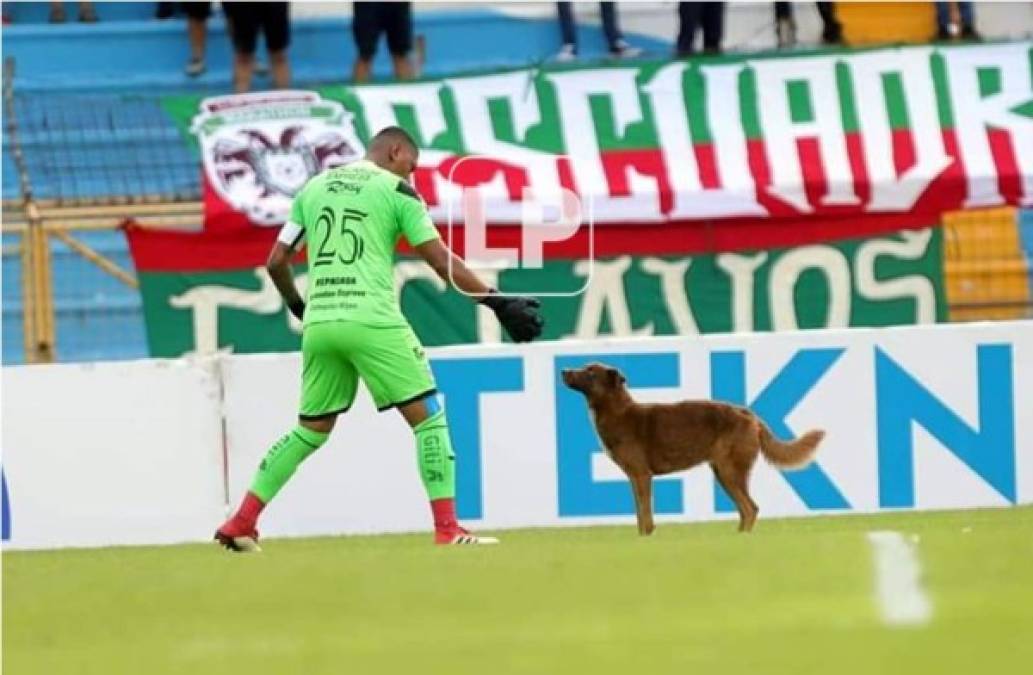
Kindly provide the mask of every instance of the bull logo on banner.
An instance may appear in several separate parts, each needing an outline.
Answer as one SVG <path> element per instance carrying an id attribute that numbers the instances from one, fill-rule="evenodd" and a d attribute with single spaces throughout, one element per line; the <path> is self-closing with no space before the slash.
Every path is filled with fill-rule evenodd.
<path id="1" fill-rule="evenodd" d="M 213 97 L 202 100 L 199 114 L 193 118 L 191 129 L 200 143 L 204 176 L 209 188 L 233 210 L 243 213 L 254 225 L 273 226 L 281 224 L 287 219 L 292 198 L 310 177 L 324 170 L 356 160 L 362 156 L 365 149 L 354 128 L 352 115 L 338 102 L 324 99 L 317 93 L 305 91 L 284 91 Z"/>

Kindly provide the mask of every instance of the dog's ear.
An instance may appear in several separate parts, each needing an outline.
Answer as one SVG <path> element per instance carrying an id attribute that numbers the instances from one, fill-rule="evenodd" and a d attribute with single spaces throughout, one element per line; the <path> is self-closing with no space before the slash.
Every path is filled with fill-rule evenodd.
<path id="1" fill-rule="evenodd" d="M 616 368 L 610 368 L 607 372 L 607 376 L 608 382 L 611 386 L 615 387 L 626 383 L 626 379 Z"/>

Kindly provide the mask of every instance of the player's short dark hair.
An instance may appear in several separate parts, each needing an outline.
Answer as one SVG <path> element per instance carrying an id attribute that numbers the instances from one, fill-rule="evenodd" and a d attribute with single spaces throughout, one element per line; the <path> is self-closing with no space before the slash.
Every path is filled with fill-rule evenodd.
<path id="1" fill-rule="evenodd" d="M 410 134 L 404 129 L 398 126 L 388 126 L 377 132 L 371 140 L 370 146 L 374 146 L 384 142 L 396 142 L 400 141 L 408 144 L 414 149 L 418 149 L 416 142 Z"/>

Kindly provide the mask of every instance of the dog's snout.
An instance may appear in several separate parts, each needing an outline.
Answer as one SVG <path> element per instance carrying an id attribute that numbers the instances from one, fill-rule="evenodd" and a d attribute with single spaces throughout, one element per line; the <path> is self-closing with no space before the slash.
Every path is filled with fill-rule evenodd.
<path id="1" fill-rule="evenodd" d="M 573 369 L 563 369 L 561 372 L 561 377 L 564 384 L 568 387 L 574 389 L 579 389 L 578 384 L 577 371 Z"/>

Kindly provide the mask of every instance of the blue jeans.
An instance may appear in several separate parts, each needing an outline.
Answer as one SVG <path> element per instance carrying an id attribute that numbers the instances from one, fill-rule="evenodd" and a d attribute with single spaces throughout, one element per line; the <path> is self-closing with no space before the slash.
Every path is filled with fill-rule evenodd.
<path id="1" fill-rule="evenodd" d="M 935 2 L 937 25 L 941 31 L 946 31 L 950 23 L 950 2 Z M 972 2 L 957 2 L 958 10 L 960 16 L 962 27 L 973 28 L 973 11 Z"/>
<path id="2" fill-rule="evenodd" d="M 615 4 L 614 2 L 599 2 L 600 6 L 603 29 L 610 51 L 616 50 L 617 43 L 622 37 L 618 25 Z M 562 43 L 577 46 L 576 29 L 571 2 L 557 2 Z"/>

